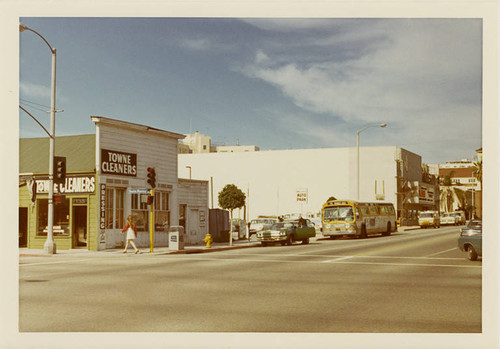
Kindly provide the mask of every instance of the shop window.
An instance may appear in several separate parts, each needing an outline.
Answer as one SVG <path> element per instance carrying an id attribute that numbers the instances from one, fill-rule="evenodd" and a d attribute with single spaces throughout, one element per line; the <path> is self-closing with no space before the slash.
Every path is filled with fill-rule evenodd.
<path id="1" fill-rule="evenodd" d="M 124 201 L 125 189 L 121 188 L 114 188 L 106 187 L 106 229 L 121 229 L 125 221 L 124 216 Z"/>
<path id="2" fill-rule="evenodd" d="M 155 225 L 155 231 L 168 231 L 170 224 L 169 199 L 169 193 L 162 191 L 156 191 L 155 194 L 155 200 L 154 205 L 155 215 L 154 219 Z"/>
<path id="3" fill-rule="evenodd" d="M 53 231 L 53 236 L 69 236 L 70 232 L 69 225 L 70 214 L 69 207 L 70 206 L 69 199 L 63 198 L 61 203 L 55 204 L 54 203 Z M 38 199 L 38 217 L 37 236 L 47 236 L 48 230 L 48 199 Z"/>
<path id="4" fill-rule="evenodd" d="M 148 220 L 148 206 L 146 201 L 141 199 L 141 194 L 131 194 L 131 212 L 134 218 L 135 224 L 136 222 L 136 227 L 138 231 L 149 231 Z"/>

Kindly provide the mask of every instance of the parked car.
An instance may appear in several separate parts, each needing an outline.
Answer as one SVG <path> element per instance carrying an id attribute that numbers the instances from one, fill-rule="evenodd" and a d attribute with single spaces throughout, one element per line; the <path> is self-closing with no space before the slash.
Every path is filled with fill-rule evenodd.
<path id="1" fill-rule="evenodd" d="M 257 239 L 265 246 L 270 243 L 274 243 L 278 242 L 282 245 L 292 245 L 294 241 L 300 241 L 304 244 L 308 244 L 310 238 L 316 236 L 316 231 L 313 223 L 308 219 L 304 219 L 305 223 L 301 226 L 299 223 L 299 219 L 294 219 L 292 220 L 286 220 L 283 222 L 278 222 L 272 225 L 270 229 L 261 231 L 257 233 Z"/>
<path id="2" fill-rule="evenodd" d="M 440 224 L 445 225 L 458 225 L 459 221 L 459 217 L 454 213 L 456 212 L 445 212 L 440 218 Z"/>
<path id="3" fill-rule="evenodd" d="M 452 212 L 456 215 L 458 222 L 457 224 L 462 225 L 466 223 L 465 212 L 463 211 L 454 211 L 456 212 Z"/>
<path id="4" fill-rule="evenodd" d="M 466 227 L 462 228 L 460 235 L 458 239 L 458 246 L 460 250 L 468 253 L 468 259 L 472 261 L 477 260 L 478 256 L 482 256 L 482 220 L 478 219 L 470 220 Z"/>
<path id="5" fill-rule="evenodd" d="M 437 211 L 423 211 L 419 213 L 418 223 L 421 228 L 425 228 L 430 227 L 439 228 L 440 226 L 440 220 L 439 215 Z"/>
<path id="6" fill-rule="evenodd" d="M 267 218 L 257 218 L 259 219 L 255 219 L 251 220 L 249 230 L 249 234 L 251 235 L 261 231 L 264 230 L 270 229 L 273 224 L 277 222 L 277 219 Z"/>

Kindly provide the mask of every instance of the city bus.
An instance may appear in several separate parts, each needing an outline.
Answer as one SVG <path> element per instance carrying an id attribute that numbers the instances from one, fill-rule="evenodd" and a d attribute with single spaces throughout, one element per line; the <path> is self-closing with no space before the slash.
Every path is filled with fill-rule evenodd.
<path id="1" fill-rule="evenodd" d="M 362 202 L 350 200 L 333 200 L 325 203 L 322 208 L 322 230 L 323 236 L 328 237 L 332 239 L 341 236 L 352 236 L 365 239 L 368 235 L 379 234 L 386 236 L 397 230 L 397 219 L 395 210 L 392 203 L 384 202 Z"/>

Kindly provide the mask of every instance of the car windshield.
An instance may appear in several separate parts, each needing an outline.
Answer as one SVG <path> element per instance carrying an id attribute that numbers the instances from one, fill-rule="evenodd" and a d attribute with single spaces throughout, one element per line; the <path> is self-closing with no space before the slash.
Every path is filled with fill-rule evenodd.
<path id="1" fill-rule="evenodd" d="M 294 221 L 287 221 L 285 222 L 284 223 L 284 228 L 289 228 L 298 227 L 298 222 Z"/>
<path id="2" fill-rule="evenodd" d="M 442 216 L 447 217 L 454 217 L 454 214 L 452 213 L 446 213 Z"/>
<path id="3" fill-rule="evenodd" d="M 280 223 L 275 223 L 271 226 L 271 230 L 279 230 L 283 228 L 285 224 L 282 222 L 278 222 Z"/>
<path id="4" fill-rule="evenodd" d="M 329 207 L 324 209 L 324 214 L 323 218 L 325 222 L 332 221 L 350 221 L 354 220 L 353 211 L 352 207 L 350 206 L 337 206 L 333 207 Z"/>
<path id="5" fill-rule="evenodd" d="M 420 216 L 422 218 L 431 218 L 433 217 L 433 213 L 421 213 Z"/>
<path id="6" fill-rule="evenodd" d="M 262 219 L 254 219 L 256 220 L 252 220 L 251 223 L 252 224 L 265 224 L 266 222 L 266 220 Z"/>

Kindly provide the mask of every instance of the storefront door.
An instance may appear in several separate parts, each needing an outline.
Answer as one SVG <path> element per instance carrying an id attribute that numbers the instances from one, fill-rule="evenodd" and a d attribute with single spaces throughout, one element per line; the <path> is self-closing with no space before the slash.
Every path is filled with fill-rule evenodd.
<path id="1" fill-rule="evenodd" d="M 73 210 L 72 214 L 73 224 L 72 230 L 73 234 L 72 247 L 74 248 L 83 247 L 87 247 L 87 206 L 73 206 Z"/>
<path id="2" fill-rule="evenodd" d="M 19 230 L 18 234 L 19 240 L 19 247 L 27 247 L 27 239 L 28 229 L 27 231 L 28 223 L 28 208 L 26 207 L 19 207 Z"/>

